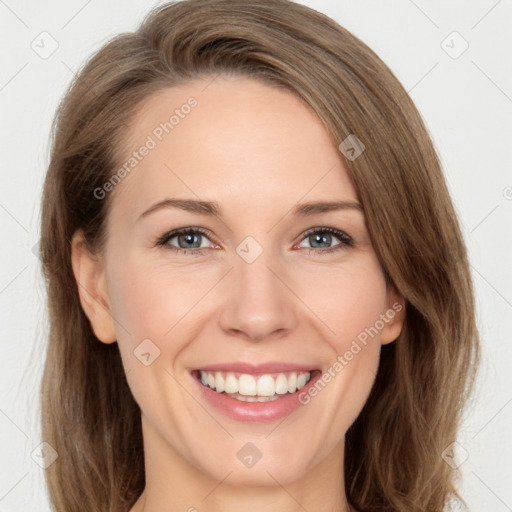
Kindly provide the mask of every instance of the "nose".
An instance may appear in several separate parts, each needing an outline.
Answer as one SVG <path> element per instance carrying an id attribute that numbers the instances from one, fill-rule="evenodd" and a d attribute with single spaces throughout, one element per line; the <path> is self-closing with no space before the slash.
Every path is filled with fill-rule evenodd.
<path id="1" fill-rule="evenodd" d="M 221 328 L 228 334 L 240 337 L 252 342 L 260 342 L 267 339 L 285 336 L 294 329 L 298 319 L 297 308 L 298 300 L 287 285 L 286 269 L 267 258 L 265 250 L 256 260 L 251 263 L 246 262 L 243 258 L 235 258 L 234 268 L 228 274 L 225 285 L 225 299 L 222 304 L 218 317 Z"/>

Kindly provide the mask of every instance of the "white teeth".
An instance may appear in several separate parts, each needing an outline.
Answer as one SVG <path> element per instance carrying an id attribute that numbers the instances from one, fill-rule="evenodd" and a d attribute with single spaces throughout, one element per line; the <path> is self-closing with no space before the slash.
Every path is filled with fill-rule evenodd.
<path id="1" fill-rule="evenodd" d="M 276 379 L 275 390 L 277 394 L 284 394 L 288 393 L 288 380 L 284 374 L 279 374 L 278 378 Z"/>
<path id="2" fill-rule="evenodd" d="M 227 393 L 237 393 L 239 387 L 238 383 L 238 379 L 232 374 L 228 374 L 226 377 L 224 385 L 224 391 Z"/>
<path id="3" fill-rule="evenodd" d="M 260 377 L 257 383 L 257 395 L 262 397 L 273 396 L 275 393 L 275 387 L 276 387 L 274 379 L 269 375 L 264 375 Z"/>
<path id="4" fill-rule="evenodd" d="M 295 392 L 295 391 L 297 388 L 297 375 L 296 373 L 292 373 L 288 378 L 288 392 L 291 393 Z"/>
<path id="5" fill-rule="evenodd" d="M 251 375 L 247 374 L 241 374 L 238 380 L 238 390 L 239 394 L 247 396 L 255 396 L 257 389 L 256 382 L 255 378 Z"/>
<path id="6" fill-rule="evenodd" d="M 239 378 L 232 372 L 212 372 L 200 371 L 201 384 L 209 387 L 219 393 L 224 392 L 240 400 L 253 402 L 258 401 L 265 401 L 277 399 L 277 395 L 283 395 L 287 393 L 293 393 L 297 390 L 303 388 L 309 381 L 311 376 L 311 372 L 291 372 L 275 374 L 266 374 L 256 377 L 250 374 L 237 374 Z"/>
<path id="7" fill-rule="evenodd" d="M 221 373 L 216 371 L 214 385 L 215 388 L 219 393 L 224 391 L 224 378 L 223 378 Z"/>
<path id="8" fill-rule="evenodd" d="M 262 396 L 247 396 L 241 395 L 237 393 L 238 394 L 232 395 L 228 395 L 231 397 L 236 399 L 240 401 L 253 402 L 262 402 L 273 401 L 279 399 L 279 397 L 277 396 L 268 397 Z"/>

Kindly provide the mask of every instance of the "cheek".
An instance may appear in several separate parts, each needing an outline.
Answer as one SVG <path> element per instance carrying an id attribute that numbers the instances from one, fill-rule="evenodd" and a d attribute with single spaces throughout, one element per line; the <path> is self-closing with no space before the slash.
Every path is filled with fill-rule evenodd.
<path id="1" fill-rule="evenodd" d="M 116 320 L 126 328 L 134 342 L 146 338 L 161 340 L 172 335 L 173 329 L 179 330 L 194 318 L 194 307 L 199 302 L 207 287 L 205 282 L 188 269 L 170 269 L 164 266 L 159 266 L 152 268 L 140 264 L 125 265 L 111 274 L 111 284 L 109 289 L 112 300 L 111 307 Z M 118 329 L 120 336 L 124 337 L 127 333 L 122 329 Z"/>
<path id="2" fill-rule="evenodd" d="M 358 337 L 364 340 L 364 334 L 376 323 L 386 307 L 386 285 L 384 275 L 377 261 L 373 256 L 369 255 L 350 265 L 341 265 L 337 268 L 319 268 L 314 272 L 300 274 L 300 281 L 297 286 L 304 301 L 310 310 L 314 312 L 323 326 L 322 330 L 325 334 L 325 338 L 338 354 L 344 352 L 349 349 L 352 341 Z M 373 336 L 378 343 L 379 335 Z"/>
<path id="3" fill-rule="evenodd" d="M 316 404 L 331 402 L 341 404 L 336 408 L 315 411 L 317 419 L 321 417 L 326 425 L 336 424 L 340 426 L 339 432 L 346 431 L 362 409 L 373 384 L 378 368 L 381 345 L 380 340 L 381 314 L 385 312 L 387 295 L 384 275 L 377 261 L 373 256 L 369 256 L 358 265 L 347 266 L 324 273 L 318 272 L 304 280 L 303 296 L 308 305 L 320 319 L 318 323 L 324 333 L 324 339 L 332 350 L 317 388 L 310 396 L 304 396 L 304 401 L 314 400 L 317 394 L 323 397 Z"/>
<path id="4" fill-rule="evenodd" d="M 191 273 L 156 266 L 152 268 L 140 261 L 134 262 L 127 258 L 115 269 L 111 268 L 109 287 L 112 311 L 115 319 L 118 344 L 129 386 L 135 399 L 143 411 L 151 417 L 155 423 L 172 421 L 174 435 L 179 436 L 179 422 L 172 410 L 185 410 L 187 395 L 182 393 L 180 384 L 175 380 L 175 362 L 179 360 L 180 353 L 187 344 L 189 337 L 186 331 L 188 323 L 194 324 L 194 311 L 192 307 L 200 298 L 202 291 L 196 286 L 191 286 Z"/>
<path id="5" fill-rule="evenodd" d="M 111 306 L 116 322 L 117 341 L 130 388 L 141 409 L 155 415 L 174 417 L 172 410 L 179 410 L 187 405 L 181 401 L 184 397 L 179 384 L 172 376 L 180 374 L 181 354 L 196 337 L 202 325 L 201 300 L 219 278 L 210 272 L 195 272 L 184 266 L 180 268 L 172 268 L 168 265 L 149 265 L 140 260 L 132 263 L 127 257 L 120 266 L 110 273 L 109 291 L 111 298 Z"/>

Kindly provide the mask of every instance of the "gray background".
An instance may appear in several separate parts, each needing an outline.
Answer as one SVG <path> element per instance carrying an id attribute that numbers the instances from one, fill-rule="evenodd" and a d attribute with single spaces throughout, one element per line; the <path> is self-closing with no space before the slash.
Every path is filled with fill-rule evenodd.
<path id="1" fill-rule="evenodd" d="M 512 421 L 512 346 L 508 322 L 512 317 L 512 249 L 510 223 L 512 216 L 512 175 L 510 161 L 512 137 L 512 1 L 371 0 L 347 1 L 302 1 L 337 20 L 376 51 L 404 84 L 424 117 L 441 158 L 469 250 L 477 297 L 478 319 L 482 337 L 484 361 L 475 402 L 468 411 L 453 458 L 449 452 L 446 458 L 462 472 L 461 489 L 472 511 L 500 512 L 512 509 L 512 444 L 510 440 Z M 1 249 L 0 278 L 1 344 L 0 377 L 0 512 L 49 511 L 41 466 L 36 462 L 40 443 L 38 398 L 46 327 L 44 289 L 34 248 L 38 239 L 41 188 L 48 159 L 48 140 L 51 119 L 66 86 L 85 59 L 110 37 L 122 31 L 135 29 L 142 17 L 156 2 L 74 0 L 58 2 L 0 0 L 0 101 L 1 109 L 0 202 Z"/>

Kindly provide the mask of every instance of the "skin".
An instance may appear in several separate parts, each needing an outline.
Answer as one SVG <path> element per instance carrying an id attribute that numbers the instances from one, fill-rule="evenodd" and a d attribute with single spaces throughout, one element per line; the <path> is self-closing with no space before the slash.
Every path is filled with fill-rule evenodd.
<path id="1" fill-rule="evenodd" d="M 338 355 L 347 352 L 355 338 L 395 304 L 405 304 L 399 293 L 388 287 L 370 240 L 362 210 L 348 209 L 321 213 L 305 218 L 290 215 L 294 205 L 311 201 L 359 201 L 340 152 L 314 111 L 295 95 L 248 78 L 218 76 L 162 90 L 143 101 L 129 129 L 127 156 L 142 145 L 152 131 L 192 95 L 199 103 L 115 188 L 108 219 L 108 241 L 104 252 L 94 257 L 85 250 L 81 231 L 77 231 L 72 242 L 73 265 L 83 307 L 100 342 L 118 344 L 131 391 L 141 408 L 147 486 L 131 512 L 156 512 L 174 510 L 210 512 L 251 511 L 349 510 L 343 485 L 344 434 L 361 411 L 375 379 L 381 345 L 395 341 L 403 326 L 403 312 L 396 314 L 316 397 L 283 420 L 267 423 L 245 423 L 228 418 L 205 402 L 190 371 L 209 364 L 237 361 L 263 362 L 285 361 L 329 370 Z M 159 201 L 167 198 L 217 200 L 224 214 L 221 218 L 171 208 L 161 209 L 139 219 L 140 214 Z M 203 227 L 212 236 L 196 235 L 204 254 L 177 254 L 169 246 L 180 247 L 176 236 L 164 246 L 155 245 L 156 238 L 181 227 Z M 303 232 L 316 226 L 343 230 L 355 243 L 349 247 L 333 234 L 323 245 Z M 248 235 L 254 238 L 264 251 L 249 265 L 235 250 Z M 160 349 L 160 355 L 147 367 L 133 353 L 143 339 L 149 339 Z M 259 462 L 249 469 L 237 459 L 237 451 L 251 441 L 263 455 Z M 343 249 L 327 254 L 325 249 L 341 245 Z M 194 247 L 193 242 L 181 240 L 182 248 Z"/>

